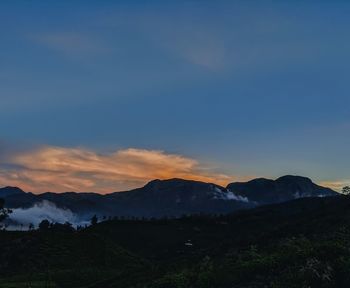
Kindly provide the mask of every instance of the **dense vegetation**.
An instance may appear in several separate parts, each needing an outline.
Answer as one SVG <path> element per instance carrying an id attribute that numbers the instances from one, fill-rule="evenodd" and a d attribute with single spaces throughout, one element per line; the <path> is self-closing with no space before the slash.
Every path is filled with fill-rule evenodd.
<path id="1" fill-rule="evenodd" d="M 123 287 L 171 288 L 244 287 L 348 287 L 350 275 L 350 197 L 326 197 L 302 199 L 286 203 L 262 207 L 225 216 L 194 216 L 168 220 L 113 220 L 105 221 L 81 230 L 75 231 L 67 226 L 57 225 L 50 228 L 25 232 L 0 231 L 0 287 Z"/>

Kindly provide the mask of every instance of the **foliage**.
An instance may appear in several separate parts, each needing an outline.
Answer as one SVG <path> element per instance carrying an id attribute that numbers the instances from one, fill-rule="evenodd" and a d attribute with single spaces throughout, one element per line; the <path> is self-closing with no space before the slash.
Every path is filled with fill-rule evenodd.
<path id="1" fill-rule="evenodd" d="M 39 224 L 39 228 L 41 231 L 45 231 L 49 229 L 50 225 L 50 222 L 46 219 L 44 220 L 42 220 Z"/>
<path id="2" fill-rule="evenodd" d="M 350 186 L 345 186 L 344 188 L 343 186 L 342 193 L 345 195 L 350 195 Z"/>
<path id="3" fill-rule="evenodd" d="M 91 221 L 91 225 L 96 225 L 98 223 L 98 219 L 96 215 L 94 215 L 91 219 L 90 223 Z"/>
<path id="4" fill-rule="evenodd" d="M 27 283 L 32 283 L 31 287 L 51 287 L 76 288 L 83 287 L 164 288 L 256 288 L 260 287 L 283 288 L 324 288 L 347 287 L 350 280 L 350 197 L 332 197 L 334 198 L 302 199 L 288 203 L 269 206 L 225 216 L 217 215 L 188 216 L 178 219 L 146 220 L 108 220 L 78 231 L 72 230 L 69 223 L 56 225 L 51 223 L 43 233 L 42 229 L 23 232 L 0 231 L 0 287 L 28 287 Z"/>
<path id="5" fill-rule="evenodd" d="M 4 199 L 0 198 L 0 222 L 4 221 L 12 211 L 11 210 L 4 207 L 5 202 Z"/>

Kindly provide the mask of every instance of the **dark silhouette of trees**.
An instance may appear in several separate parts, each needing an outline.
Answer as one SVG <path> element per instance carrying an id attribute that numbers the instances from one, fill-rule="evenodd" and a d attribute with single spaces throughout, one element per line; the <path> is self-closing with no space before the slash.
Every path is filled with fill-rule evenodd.
<path id="1" fill-rule="evenodd" d="M 68 222 L 63 223 L 53 223 L 55 222 L 50 223 L 49 221 L 45 219 L 46 220 L 42 220 L 39 225 L 39 230 L 42 231 L 64 232 L 72 232 L 76 231 L 72 223 Z"/>
<path id="2" fill-rule="evenodd" d="M 4 221 L 9 215 L 12 211 L 10 209 L 4 208 L 5 201 L 3 200 L 5 199 L 0 198 L 0 222 Z"/>
<path id="3" fill-rule="evenodd" d="M 98 223 L 98 219 L 96 215 L 94 215 L 91 219 L 90 223 L 91 221 L 91 225 L 96 225 Z"/>
<path id="4" fill-rule="evenodd" d="M 74 227 L 73 226 L 73 224 L 67 221 L 63 224 L 67 227 L 70 228 Z"/>
<path id="5" fill-rule="evenodd" d="M 344 188 L 343 186 L 342 193 L 345 195 L 350 195 L 350 186 L 345 186 Z"/>
<path id="6" fill-rule="evenodd" d="M 65 222 L 64 224 L 58 223 L 52 223 L 50 226 L 50 231 L 63 232 L 74 232 L 75 230 L 73 226 L 74 225 L 69 222 Z"/>
<path id="7" fill-rule="evenodd" d="M 42 231 L 47 231 L 50 227 L 50 222 L 46 219 L 44 220 L 42 220 L 39 225 L 39 229 Z"/>

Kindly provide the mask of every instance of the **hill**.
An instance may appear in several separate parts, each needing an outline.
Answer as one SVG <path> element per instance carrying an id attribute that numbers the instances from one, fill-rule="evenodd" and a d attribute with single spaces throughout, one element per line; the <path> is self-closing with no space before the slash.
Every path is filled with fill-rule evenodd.
<path id="1" fill-rule="evenodd" d="M 22 197 L 25 193 L 24 191 L 17 187 L 14 187 L 9 186 L 1 188 L 0 189 L 0 197 L 2 198 L 11 196 L 16 195 L 22 195 Z"/>
<path id="2" fill-rule="evenodd" d="M 324 197 L 322 198 L 305 198 L 283 203 L 266 206 L 222 216 L 194 216 L 168 220 L 116 220 L 106 221 L 77 232 L 53 229 L 46 231 L 12 232 L 2 231 L 0 239 L 0 287 L 24 287 L 29 278 L 40 287 L 124 287 L 173 288 L 190 287 L 196 288 L 257 287 L 347 287 L 350 273 L 350 228 L 350 197 Z"/>
<path id="3" fill-rule="evenodd" d="M 286 175 L 275 180 L 260 178 L 252 180 L 248 182 L 239 183 L 239 182 L 228 184 L 227 189 L 231 191 L 236 195 L 247 198 L 251 201 L 261 204 L 268 204 L 284 202 L 300 198 L 334 196 L 339 194 L 332 190 L 315 184 L 309 178 L 298 176 Z"/>
<path id="4" fill-rule="evenodd" d="M 148 218 L 179 217 L 185 214 L 223 214 L 244 209 L 249 209 L 261 205 L 281 202 L 306 197 L 322 197 L 338 194 L 330 189 L 316 185 L 310 179 L 296 176 L 285 176 L 275 180 L 257 179 L 244 183 L 231 183 L 225 188 L 215 184 L 181 179 L 157 180 L 151 181 L 143 187 L 129 191 L 112 193 L 105 195 L 94 193 L 77 193 L 73 192 L 61 193 L 54 193 L 50 192 L 37 195 L 32 193 L 25 193 L 17 188 L 5 188 L 0 190 L 8 208 L 30 208 L 36 203 L 48 201 L 63 209 L 70 209 L 80 220 L 86 220 L 96 213 L 100 217 L 105 216 L 144 217 Z"/>

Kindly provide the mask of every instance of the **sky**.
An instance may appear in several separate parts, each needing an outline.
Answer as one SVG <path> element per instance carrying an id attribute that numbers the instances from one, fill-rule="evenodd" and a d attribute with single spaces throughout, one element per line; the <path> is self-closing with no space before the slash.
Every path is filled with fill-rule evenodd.
<path id="1" fill-rule="evenodd" d="M 346 1 L 91 1 L 31 1 L 5 0 L 0 3 L 0 186 L 19 186 L 31 192 L 58 191 L 92 191 L 104 193 L 140 187 L 150 180 L 177 177 L 217 183 L 221 185 L 236 181 L 244 181 L 257 177 L 275 178 L 287 174 L 308 176 L 318 183 L 338 189 L 350 183 L 350 133 L 350 52 L 350 4 Z"/>

